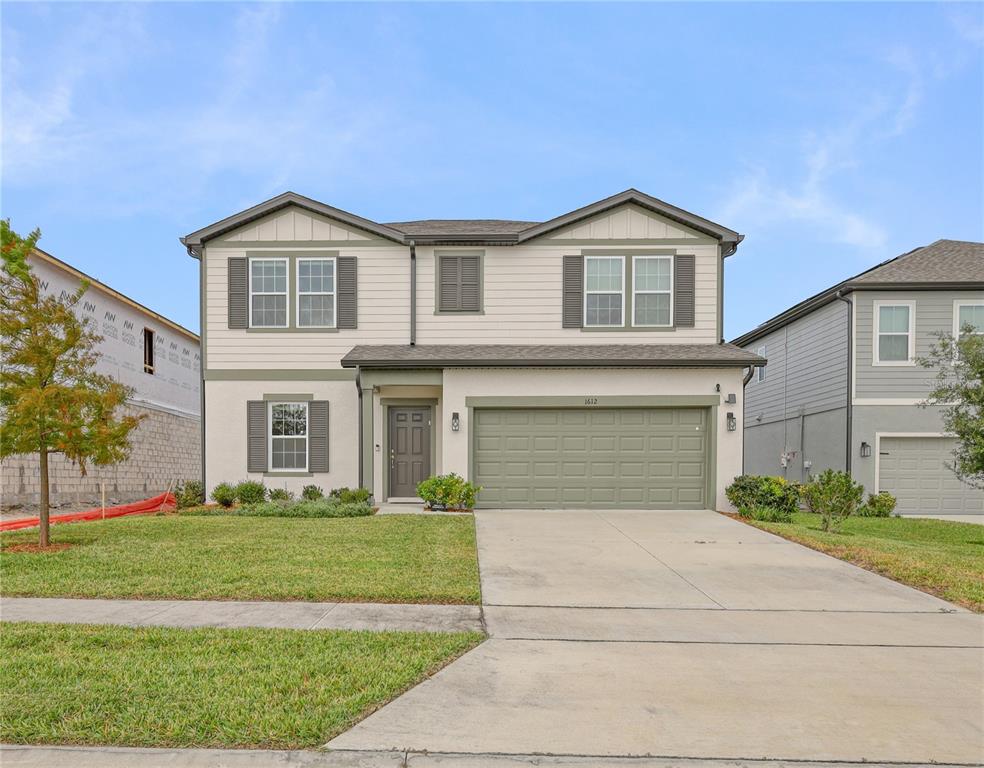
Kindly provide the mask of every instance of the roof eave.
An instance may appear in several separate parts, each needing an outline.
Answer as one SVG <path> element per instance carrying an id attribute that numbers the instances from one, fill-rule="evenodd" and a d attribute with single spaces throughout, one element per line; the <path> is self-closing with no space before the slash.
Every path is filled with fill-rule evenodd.
<path id="1" fill-rule="evenodd" d="M 433 360 L 421 361 L 382 359 L 378 360 L 350 360 L 343 357 L 340 363 L 343 368 L 382 369 L 424 369 L 505 367 L 510 368 L 541 367 L 575 368 L 594 367 L 627 368 L 733 368 L 760 367 L 766 365 L 766 360 L 758 355 L 744 360 L 707 360 L 683 359 L 659 361 L 649 360 L 593 360 L 579 359 L 557 360 L 502 359 L 498 360 L 478 359 Z"/>

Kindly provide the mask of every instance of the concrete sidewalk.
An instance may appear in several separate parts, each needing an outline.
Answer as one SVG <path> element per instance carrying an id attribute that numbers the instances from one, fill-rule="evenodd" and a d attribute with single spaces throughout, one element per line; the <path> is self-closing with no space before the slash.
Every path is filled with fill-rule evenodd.
<path id="1" fill-rule="evenodd" d="M 482 619 L 480 606 L 457 605 L 345 603 L 143 600 L 122 600 L 2 597 L 0 601 L 0 621 L 17 621 L 114 624 L 129 626 L 209 627 L 263 627 L 268 628 L 451 632 L 466 631 L 482 631 Z"/>

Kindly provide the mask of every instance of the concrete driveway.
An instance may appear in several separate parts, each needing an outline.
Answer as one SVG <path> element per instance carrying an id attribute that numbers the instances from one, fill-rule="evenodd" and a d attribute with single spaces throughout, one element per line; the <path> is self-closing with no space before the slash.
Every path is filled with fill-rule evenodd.
<path id="1" fill-rule="evenodd" d="M 569 756 L 573 759 L 631 757 L 845 761 L 976 764 L 984 760 L 984 623 L 981 618 L 935 598 L 710 512 L 602 512 L 486 511 L 476 513 L 487 642 L 327 745 L 340 750 L 402 750 L 470 755 L 476 765 L 524 755 Z"/>

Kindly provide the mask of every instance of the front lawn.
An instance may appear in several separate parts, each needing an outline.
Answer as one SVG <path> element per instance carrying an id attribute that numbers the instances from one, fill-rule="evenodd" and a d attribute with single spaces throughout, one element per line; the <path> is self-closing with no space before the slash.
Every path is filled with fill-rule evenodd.
<path id="1" fill-rule="evenodd" d="M 10 550 L 11 545 L 36 542 L 37 530 L 0 534 L 0 591 L 7 596 L 343 601 L 424 603 L 480 603 L 480 593 L 473 517 L 393 515 L 346 519 L 296 519 L 225 516 L 205 517 L 168 515 L 130 518 L 52 526 L 52 542 L 71 545 L 62 551 L 37 553 Z"/>
<path id="2" fill-rule="evenodd" d="M 0 636 L 0 740 L 6 743 L 125 745 L 149 747 L 243 747 L 284 749 L 318 747 L 482 640 L 478 633 L 419 633 L 236 629 L 129 628 L 104 626 L 4 622 Z"/>
<path id="3" fill-rule="evenodd" d="M 978 612 L 984 612 L 984 525 L 915 518 L 878 518 L 856 517 L 849 518 L 838 533 L 826 533 L 819 530 L 820 515 L 800 513 L 795 515 L 793 523 L 773 523 L 745 520 L 750 524 L 930 593 Z"/>

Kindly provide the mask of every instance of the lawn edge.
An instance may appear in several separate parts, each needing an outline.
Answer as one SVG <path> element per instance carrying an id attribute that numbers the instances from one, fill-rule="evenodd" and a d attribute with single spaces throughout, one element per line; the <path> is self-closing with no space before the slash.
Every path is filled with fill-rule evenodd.
<path id="1" fill-rule="evenodd" d="M 894 582 L 922 592 L 954 605 L 964 608 L 976 614 L 984 614 L 984 605 L 958 598 L 947 597 L 939 590 L 928 586 L 897 578 L 892 574 L 862 559 L 853 557 L 850 552 L 840 552 L 818 541 L 804 539 L 793 533 L 780 532 L 766 527 L 757 521 L 743 518 L 736 514 L 730 513 L 718 512 L 724 516 L 759 530 L 850 564 Z"/>

